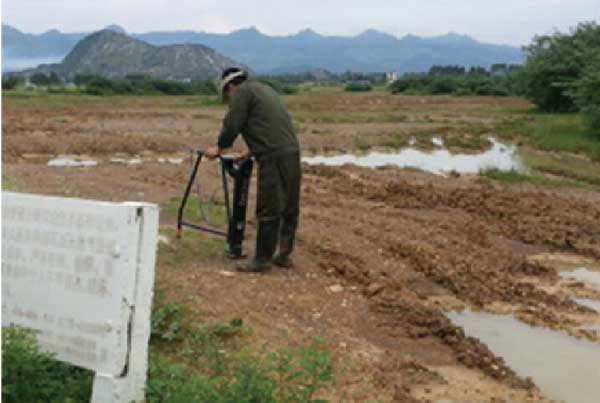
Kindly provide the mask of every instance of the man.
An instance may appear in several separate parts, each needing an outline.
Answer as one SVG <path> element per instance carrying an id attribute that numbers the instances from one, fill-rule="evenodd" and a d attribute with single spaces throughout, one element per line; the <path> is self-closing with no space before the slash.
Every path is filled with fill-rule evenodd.
<path id="1" fill-rule="evenodd" d="M 210 158 L 215 158 L 225 149 L 230 147 L 240 133 L 258 164 L 257 204 L 256 211 L 258 223 L 255 258 L 236 269 L 246 272 L 261 272 L 269 269 L 272 263 L 282 267 L 292 266 L 290 255 L 293 250 L 299 214 L 299 204 L 301 173 L 300 148 L 288 111 L 276 92 L 270 86 L 248 79 L 247 73 L 237 68 L 228 68 L 222 74 L 220 88 L 223 98 L 230 106 L 224 120 L 217 147 L 210 148 L 205 154 Z M 279 253 L 273 256 L 279 240 Z"/>

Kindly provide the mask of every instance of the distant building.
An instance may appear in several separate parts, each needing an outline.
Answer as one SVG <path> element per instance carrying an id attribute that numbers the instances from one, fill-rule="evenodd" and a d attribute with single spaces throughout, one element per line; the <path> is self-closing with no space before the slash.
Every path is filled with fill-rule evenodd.
<path id="1" fill-rule="evenodd" d="M 388 84 L 395 82 L 398 78 L 397 73 L 396 71 L 391 71 L 386 73 L 386 80 Z"/>

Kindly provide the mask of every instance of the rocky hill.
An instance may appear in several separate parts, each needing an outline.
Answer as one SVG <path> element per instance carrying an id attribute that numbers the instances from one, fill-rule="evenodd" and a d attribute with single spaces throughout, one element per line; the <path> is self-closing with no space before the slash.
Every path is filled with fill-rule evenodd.
<path id="1" fill-rule="evenodd" d="M 71 79 L 78 74 L 94 74 L 112 78 L 121 78 L 133 73 L 145 74 L 156 78 L 173 79 L 214 79 L 225 67 L 242 65 L 230 59 L 203 45 L 192 44 L 161 46 L 154 46 L 113 30 L 106 29 L 92 34 L 82 39 L 64 59 L 62 63 L 43 65 L 35 69 L 29 70 L 23 73 L 30 75 L 37 72 L 48 73 L 54 72 L 64 79 Z"/>

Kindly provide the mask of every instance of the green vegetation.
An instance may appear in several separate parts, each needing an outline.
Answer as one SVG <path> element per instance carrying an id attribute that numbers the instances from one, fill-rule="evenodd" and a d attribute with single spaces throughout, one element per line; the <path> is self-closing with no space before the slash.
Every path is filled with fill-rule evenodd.
<path id="1" fill-rule="evenodd" d="M 245 339 L 252 336 L 252 329 L 244 325 L 241 319 L 234 319 L 225 324 L 191 324 L 185 317 L 186 308 L 174 303 L 163 305 L 159 303 L 153 312 L 152 349 L 146 398 L 148 403 L 168 402 L 173 403 L 204 402 L 227 403 L 251 402 L 278 403 L 310 403 L 325 402 L 316 397 L 319 391 L 331 385 L 333 376 L 330 354 L 324 347 L 323 342 L 316 340 L 309 346 L 293 350 L 283 349 L 271 351 L 264 347 L 256 353 L 244 345 Z"/>
<path id="2" fill-rule="evenodd" d="M 532 126 L 529 133 L 528 140 L 533 146 L 542 150 L 551 151 L 560 151 L 584 154 L 596 161 L 600 161 L 600 141 L 589 133 L 586 129 L 584 122 L 584 118 L 578 115 L 557 114 L 551 115 L 537 115 L 535 122 Z"/>
<path id="3" fill-rule="evenodd" d="M 277 93 L 285 95 L 293 95 L 299 93 L 299 88 L 294 85 L 287 84 L 281 81 L 271 77 L 259 77 L 257 80 L 272 87 Z"/>
<path id="4" fill-rule="evenodd" d="M 567 186 L 596 188 L 598 187 L 586 182 L 565 178 L 554 178 L 536 174 L 527 174 L 519 172 L 513 170 L 509 171 L 503 171 L 495 169 L 489 169 L 479 172 L 479 175 L 493 180 L 510 184 L 525 183 L 531 183 L 537 185 L 555 187 Z"/>
<path id="5" fill-rule="evenodd" d="M 61 84 L 61 80 L 56 73 L 53 72 L 47 75 L 43 73 L 37 73 L 33 74 L 30 78 L 31 83 L 36 85 L 43 86 L 56 85 Z"/>
<path id="6" fill-rule="evenodd" d="M 77 85 L 82 86 L 85 93 L 92 95 L 121 95 L 125 94 L 146 95 L 154 95 L 158 94 L 171 95 L 213 95 L 218 93 L 215 84 L 210 81 L 194 81 L 188 82 L 164 80 L 155 79 L 139 74 L 132 74 L 123 79 L 110 79 L 102 77 L 92 76 L 76 76 L 74 80 Z"/>
<path id="7" fill-rule="evenodd" d="M 522 78 L 524 82 L 525 95 L 543 111 L 552 112 L 571 112 L 580 111 L 585 114 L 589 130 L 600 138 L 600 27 L 594 22 L 580 24 L 568 34 L 557 32 L 550 35 L 537 36 L 526 49 L 527 55 L 527 63 L 522 72 Z"/>
<path id="8" fill-rule="evenodd" d="M 225 205 L 220 202 L 209 200 L 202 200 L 199 204 L 197 196 L 190 194 L 184 210 L 184 216 L 188 220 L 201 220 L 217 228 L 226 228 L 227 222 L 228 222 L 226 209 Z M 162 213 L 173 217 L 177 217 L 178 211 L 180 205 L 181 199 L 180 197 L 174 197 L 162 208 Z"/>
<path id="9" fill-rule="evenodd" d="M 158 300 L 152 314 L 152 329 L 149 377 L 146 389 L 146 402 L 151 403 L 179 403 L 200 402 L 223 403 L 257 402 L 266 403 L 317 403 L 326 401 L 316 397 L 320 391 L 332 384 L 333 372 L 330 355 L 322 341 L 316 340 L 309 346 L 292 350 L 286 349 L 269 350 L 265 346 L 256 353 L 244 345 L 246 338 L 252 336 L 252 329 L 244 325 L 242 319 L 234 319 L 225 324 L 192 324 L 184 316 L 186 309 L 177 303 L 162 304 Z M 32 402 L 75 403 L 90 401 L 93 377 L 91 372 L 55 360 L 53 355 L 41 352 L 31 331 L 10 327 L 2 329 L 2 400 L 8 402 Z"/>
<path id="10" fill-rule="evenodd" d="M 36 342 L 35 335 L 30 331 L 14 327 L 2 328 L 2 402 L 20 402 L 27 403 L 42 402 L 65 403 L 76 403 L 89 401 L 92 389 L 93 373 L 55 360 L 53 355 L 41 352 Z"/>
<path id="11" fill-rule="evenodd" d="M 348 71 L 343 73 L 334 73 L 324 70 L 317 70 L 309 72 L 261 76 L 260 78 L 270 79 L 274 79 L 281 83 L 297 85 L 309 83 L 314 85 L 318 84 L 320 90 L 326 87 L 343 85 L 354 82 L 367 82 L 373 85 L 384 85 L 386 80 L 386 75 L 383 73 L 368 73 L 352 72 Z"/>
<path id="12" fill-rule="evenodd" d="M 224 242 L 222 238 L 190 229 L 184 228 L 182 238 L 176 239 L 176 231 L 174 227 L 172 228 L 161 228 L 160 234 L 167 238 L 170 243 L 160 243 L 157 259 L 158 266 L 167 267 L 174 269 L 182 268 L 188 263 L 198 259 L 207 259 L 221 256 L 224 250 Z"/>
<path id="13" fill-rule="evenodd" d="M 367 92 L 372 90 L 372 85 L 368 82 L 352 82 L 350 83 L 349 83 L 345 86 L 344 91 L 349 92 Z"/>
<path id="14" fill-rule="evenodd" d="M 474 67 L 467 71 L 464 67 L 456 66 L 432 66 L 427 74 L 407 74 L 391 84 L 388 89 L 393 93 L 436 95 L 448 94 L 462 96 L 470 95 L 491 96 L 504 96 L 513 95 L 519 92 L 517 82 L 514 78 L 519 70 L 518 66 L 497 65 L 490 72 L 480 67 Z"/>
<path id="15" fill-rule="evenodd" d="M 409 141 L 407 140 L 405 136 L 399 133 L 393 133 L 386 139 L 381 142 L 381 145 L 387 147 L 395 149 L 400 149 L 408 146 L 409 145 Z"/>
<path id="16" fill-rule="evenodd" d="M 22 81 L 19 77 L 12 75 L 3 75 L 2 78 L 2 90 L 12 90 L 18 86 Z"/>
<path id="17" fill-rule="evenodd" d="M 491 144 L 490 140 L 486 137 L 482 136 L 474 136 L 451 136 L 444 139 L 444 145 L 450 148 L 454 147 L 463 149 L 482 150 L 489 148 Z"/>
<path id="18" fill-rule="evenodd" d="M 362 152 L 366 152 L 367 151 L 371 148 L 371 144 L 368 141 L 361 137 L 356 137 L 353 139 L 353 143 L 354 147 Z"/>
<path id="19" fill-rule="evenodd" d="M 2 177 L 2 190 L 5 191 L 19 191 L 20 187 L 18 183 L 12 178 L 8 176 L 3 174 Z"/>

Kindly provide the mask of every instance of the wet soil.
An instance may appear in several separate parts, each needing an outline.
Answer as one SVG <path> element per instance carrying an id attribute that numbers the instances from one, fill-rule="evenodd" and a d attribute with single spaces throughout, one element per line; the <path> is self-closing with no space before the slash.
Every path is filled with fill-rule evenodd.
<path id="1" fill-rule="evenodd" d="M 219 256 L 202 256 L 174 261 L 160 260 L 156 285 L 166 297 L 192 306 L 200 319 L 226 321 L 239 317 L 255 329 L 255 345 L 296 346 L 318 336 L 325 338 L 333 352 L 339 375 L 330 397 L 337 401 L 423 402 L 428 401 L 483 401 L 548 402 L 531 380 L 520 377 L 481 342 L 468 336 L 445 316 L 448 311 L 467 309 L 510 314 L 531 325 L 563 330 L 576 337 L 600 343 L 600 336 L 588 326 L 600 323 L 600 314 L 573 301 L 573 297 L 600 299 L 600 293 L 561 278 L 555 268 L 544 259 L 531 259 L 536 255 L 561 253 L 594 261 L 600 259 L 600 193 L 582 189 L 537 187 L 529 184 L 503 185 L 482 178 L 467 176 L 445 178 L 422 172 L 396 168 L 325 167 L 304 165 L 301 222 L 293 270 L 275 269 L 263 275 L 231 274 L 234 264 Z M 143 200 L 166 205 L 183 191 L 190 164 L 143 163 L 139 165 L 103 164 L 93 167 L 47 167 L 44 155 L 81 154 L 102 158 L 125 152 L 134 155 L 163 155 L 211 145 L 223 113 L 222 109 L 193 107 L 183 98 L 132 99 L 116 107 L 107 101 L 80 105 L 34 105 L 3 100 L 3 173 L 28 192 L 118 201 Z M 517 100 L 465 99 L 373 96 L 357 97 L 324 94 L 290 98 L 292 114 L 329 110 L 345 112 L 387 110 L 400 107 L 408 117 L 421 113 L 414 105 L 427 104 L 431 115 L 446 114 L 446 119 L 477 119 L 473 111 L 490 104 L 521 102 Z M 301 139 L 305 150 L 333 147 L 350 152 L 352 139 L 345 130 L 349 124 L 302 123 Z M 218 189 L 218 170 L 207 167 L 203 179 L 208 188 Z M 412 130 L 409 122 L 383 123 L 379 130 Z M 378 123 L 355 123 L 352 130 L 377 132 Z M 176 218 L 164 208 L 161 220 L 163 228 L 172 228 Z M 252 249 L 255 229 L 251 218 L 246 247 Z M 177 240 L 169 239 L 169 248 L 178 248 Z M 329 131 L 327 138 L 318 131 L 322 125 Z"/>

